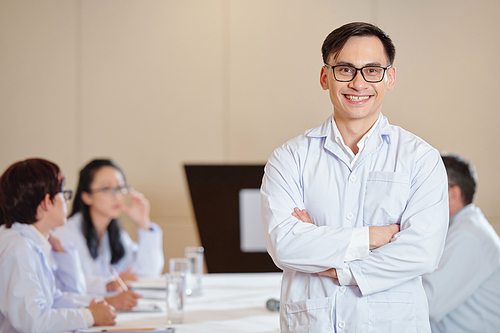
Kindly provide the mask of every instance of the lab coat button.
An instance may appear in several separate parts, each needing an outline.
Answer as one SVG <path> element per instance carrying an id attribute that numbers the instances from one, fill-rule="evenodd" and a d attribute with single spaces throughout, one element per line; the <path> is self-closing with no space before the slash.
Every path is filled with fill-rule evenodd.
<path id="1" fill-rule="evenodd" d="M 338 326 L 340 329 L 344 329 L 345 325 L 345 322 L 341 321 L 338 323 Z"/>
<path id="2" fill-rule="evenodd" d="M 355 182 L 356 180 L 356 176 L 355 175 L 351 175 L 349 178 L 349 179 L 351 182 Z"/>
<path id="3" fill-rule="evenodd" d="M 343 292 L 347 289 L 346 288 L 345 286 L 341 286 L 339 289 L 339 291 Z"/>
<path id="4" fill-rule="evenodd" d="M 346 217 L 347 217 L 348 220 L 352 219 L 354 216 L 354 214 L 352 213 L 348 213 Z"/>

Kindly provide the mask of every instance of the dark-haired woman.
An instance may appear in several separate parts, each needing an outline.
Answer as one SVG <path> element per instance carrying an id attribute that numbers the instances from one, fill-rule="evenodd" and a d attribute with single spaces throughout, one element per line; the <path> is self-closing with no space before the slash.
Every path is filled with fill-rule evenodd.
<path id="1" fill-rule="evenodd" d="M 111 267 L 119 272 L 122 279 L 126 282 L 135 280 L 137 276 L 160 276 L 164 267 L 163 247 L 162 242 L 163 236 L 161 228 L 150 220 L 149 216 L 150 208 L 148 200 L 140 193 L 127 187 L 125 181 L 123 173 L 110 159 L 96 159 L 87 164 L 80 172 L 80 176 L 71 214 L 67 224 L 55 231 L 56 236 L 60 239 L 64 246 L 72 246 L 78 249 L 79 255 L 86 281 L 86 290 L 69 290 L 77 292 L 102 295 L 114 291 L 122 291 L 110 271 Z M 118 220 L 123 211 L 137 224 L 138 243 L 134 242 L 126 232 L 120 228 Z M 128 193 L 130 197 L 130 204 L 125 206 L 125 197 Z"/>
<path id="2" fill-rule="evenodd" d="M 97 303 L 93 301 L 89 304 L 63 293 L 56 287 L 51 260 L 52 243 L 49 238 L 51 229 L 66 224 L 67 202 L 71 195 L 71 191 L 64 191 L 64 177 L 57 164 L 41 159 L 30 159 L 12 164 L 0 178 L 0 332 L 42 332 L 71 331 L 97 325 L 114 325 L 114 309 L 105 302 Z"/>

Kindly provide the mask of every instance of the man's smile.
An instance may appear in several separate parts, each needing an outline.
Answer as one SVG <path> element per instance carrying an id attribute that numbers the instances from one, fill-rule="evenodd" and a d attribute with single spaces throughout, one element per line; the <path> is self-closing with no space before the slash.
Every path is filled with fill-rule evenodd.
<path id="1" fill-rule="evenodd" d="M 363 101 L 368 99 L 372 96 L 360 96 L 344 94 L 345 97 L 349 100 L 355 102 Z"/>

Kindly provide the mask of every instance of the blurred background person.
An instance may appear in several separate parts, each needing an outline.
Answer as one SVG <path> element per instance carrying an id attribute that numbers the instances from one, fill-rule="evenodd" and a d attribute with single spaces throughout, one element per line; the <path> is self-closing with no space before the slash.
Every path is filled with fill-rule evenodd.
<path id="1" fill-rule="evenodd" d="M 477 186 L 477 178 L 473 165 L 461 157 L 456 155 L 442 156 L 448 175 L 448 182 L 450 221 L 444 251 L 437 270 L 433 273 L 422 278 L 429 303 L 430 320 L 433 333 L 448 332 L 458 333 L 463 332 L 497 332 L 500 328 L 500 238 L 485 217 L 480 209 L 474 205 L 473 201 Z"/>
<path id="2" fill-rule="evenodd" d="M 40 332 L 71 331 L 92 326 L 114 325 L 115 309 L 104 301 L 88 303 L 56 288 L 50 257 L 52 246 L 48 240 L 51 230 L 66 223 L 67 209 L 67 201 L 71 198 L 72 192 L 64 189 L 64 176 L 56 164 L 42 159 L 29 159 L 12 164 L 0 178 L 0 242 L 0 332 Z"/>
<path id="3" fill-rule="evenodd" d="M 54 231 L 61 241 L 63 248 L 77 248 L 86 283 L 84 288 L 72 289 L 76 286 L 66 281 L 59 281 L 64 289 L 82 294 L 97 294 L 104 295 L 110 292 L 121 292 L 114 298 L 108 296 L 107 301 L 118 309 L 129 309 L 137 304 L 137 300 L 140 296 L 130 291 L 125 291 L 115 279 L 111 273 L 111 269 L 119 271 L 121 278 L 126 284 L 136 280 L 138 276 L 151 277 L 161 276 L 164 264 L 162 229 L 156 224 L 150 221 L 150 208 L 149 201 L 140 193 L 127 187 L 122 170 L 109 159 L 95 159 L 89 163 L 81 170 L 71 214 L 66 225 Z M 119 226 L 119 218 L 124 211 L 137 225 L 138 243 L 134 242 L 126 231 Z M 125 196 L 130 194 L 130 205 L 125 205 Z"/>

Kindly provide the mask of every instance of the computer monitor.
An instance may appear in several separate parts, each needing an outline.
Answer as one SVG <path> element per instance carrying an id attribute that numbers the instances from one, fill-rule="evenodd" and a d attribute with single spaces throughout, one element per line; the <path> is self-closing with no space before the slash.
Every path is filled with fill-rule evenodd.
<path id="1" fill-rule="evenodd" d="M 205 248 L 205 257 L 208 273 L 277 272 L 281 271 L 274 263 L 265 248 L 262 224 L 260 214 L 260 207 L 259 190 L 264 172 L 264 165 L 212 165 L 190 164 L 184 166 L 202 246 Z"/>

